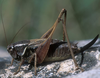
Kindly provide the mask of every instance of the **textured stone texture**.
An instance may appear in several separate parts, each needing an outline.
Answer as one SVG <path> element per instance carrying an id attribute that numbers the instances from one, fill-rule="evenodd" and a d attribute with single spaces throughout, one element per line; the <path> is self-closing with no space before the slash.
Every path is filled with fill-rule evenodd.
<path id="1" fill-rule="evenodd" d="M 82 72 L 81 73 L 80 69 L 75 71 L 75 67 L 72 59 L 71 58 L 63 61 L 50 63 L 39 65 L 37 68 L 37 76 L 34 75 L 34 67 L 30 70 L 28 70 L 29 64 L 23 64 L 21 67 L 20 71 L 17 75 L 13 75 L 13 73 L 17 70 L 18 66 L 18 63 L 20 62 L 15 61 L 13 65 L 13 66 L 6 67 L 6 64 L 9 64 L 11 60 L 11 56 L 2 48 L 0 48 L 0 77 L 3 78 L 14 77 L 21 78 L 19 77 L 26 78 L 24 77 L 29 78 L 33 78 L 31 77 L 36 78 L 63 78 L 61 77 L 66 78 L 99 78 L 100 72 L 100 53 L 99 49 L 100 45 L 99 46 L 100 41 L 98 40 L 95 45 L 94 44 L 91 48 L 84 52 L 84 58 L 85 56 L 82 66 L 82 68 L 86 71 Z M 79 47 L 83 46 L 89 42 L 91 40 L 82 40 L 84 41 L 79 41 L 78 45 Z M 80 54 L 76 56 L 75 57 L 79 65 L 81 56 Z"/>

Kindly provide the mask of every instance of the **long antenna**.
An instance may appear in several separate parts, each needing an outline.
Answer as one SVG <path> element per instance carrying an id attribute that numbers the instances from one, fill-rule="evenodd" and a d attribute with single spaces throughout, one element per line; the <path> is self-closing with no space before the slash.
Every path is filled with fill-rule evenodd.
<path id="1" fill-rule="evenodd" d="M 3 20 L 2 15 L 2 3 L 1 5 L 1 19 L 3 27 L 5 37 L 6 43 L 7 46 L 8 44 L 6 33 Z"/>
<path id="2" fill-rule="evenodd" d="M 12 40 L 11 43 L 12 43 L 14 39 L 18 34 L 22 28 L 28 24 L 30 22 L 27 22 L 27 23 L 23 25 L 15 35 Z"/>
<path id="3" fill-rule="evenodd" d="M 2 3 L 1 5 L 1 18 L 3 26 L 4 33 L 6 42 L 6 45 L 8 45 L 8 42 L 5 29 L 3 20 L 2 15 Z M 23 25 L 15 35 L 11 41 L 11 43 L 12 43 L 14 39 L 18 34 L 22 28 L 28 24 L 30 22 L 27 22 L 27 23 Z"/>

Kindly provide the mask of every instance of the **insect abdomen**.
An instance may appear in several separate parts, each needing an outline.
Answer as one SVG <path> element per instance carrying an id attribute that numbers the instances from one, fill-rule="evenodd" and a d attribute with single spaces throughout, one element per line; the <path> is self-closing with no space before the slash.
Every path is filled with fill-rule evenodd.
<path id="1" fill-rule="evenodd" d="M 55 47 L 50 48 L 49 52 L 48 52 L 47 56 L 44 61 L 45 62 L 54 61 L 58 61 L 70 58 L 71 56 L 70 51 L 68 47 L 67 43 L 63 43 L 57 47 L 54 52 L 52 52 L 53 50 L 51 49 Z M 79 52 L 79 51 L 77 47 L 78 46 L 73 45 L 70 47 L 72 47 L 74 54 L 80 53 Z"/>

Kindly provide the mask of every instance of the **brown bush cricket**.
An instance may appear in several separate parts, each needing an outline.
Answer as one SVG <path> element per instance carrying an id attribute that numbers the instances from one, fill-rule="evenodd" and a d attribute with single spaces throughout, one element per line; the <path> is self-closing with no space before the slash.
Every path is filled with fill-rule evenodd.
<path id="1" fill-rule="evenodd" d="M 75 59 L 74 54 L 83 53 L 83 51 L 87 49 L 94 44 L 97 39 L 99 35 L 98 35 L 89 43 L 83 47 L 82 48 L 78 48 L 77 45 L 73 44 L 70 44 L 70 42 L 67 34 L 66 25 L 66 17 L 67 13 L 66 15 L 67 11 L 64 9 L 62 9 L 57 19 L 52 27 L 39 39 L 25 40 L 14 43 L 11 43 L 11 44 L 7 46 L 7 50 L 12 57 L 11 65 L 12 65 L 14 60 L 16 60 L 20 61 L 19 67 L 17 71 L 13 74 L 17 74 L 20 70 L 20 68 L 24 61 L 27 61 L 29 63 L 34 62 L 34 66 L 35 70 L 34 71 L 36 76 L 36 65 L 39 64 L 44 63 L 42 62 L 55 61 L 67 59 L 71 56 L 72 56 L 72 58 L 75 64 L 77 70 L 79 67 L 82 71 L 84 70 L 80 67 L 78 65 Z M 60 21 L 62 22 L 63 26 L 63 41 L 52 39 L 52 36 L 57 26 Z M 65 42 L 65 41 L 65 36 L 67 40 L 67 42 Z M 62 19 L 62 17 L 64 14 L 64 19 Z"/>

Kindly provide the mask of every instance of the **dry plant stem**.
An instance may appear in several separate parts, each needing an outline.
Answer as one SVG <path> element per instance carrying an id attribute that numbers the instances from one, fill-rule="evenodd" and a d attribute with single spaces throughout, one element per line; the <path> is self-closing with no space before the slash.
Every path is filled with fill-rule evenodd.
<path id="1" fill-rule="evenodd" d="M 19 66 L 18 70 L 13 74 L 16 75 L 20 70 L 22 63 L 23 65 L 24 59 L 22 58 L 20 63 Z"/>

